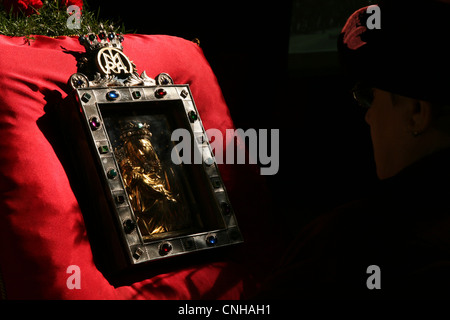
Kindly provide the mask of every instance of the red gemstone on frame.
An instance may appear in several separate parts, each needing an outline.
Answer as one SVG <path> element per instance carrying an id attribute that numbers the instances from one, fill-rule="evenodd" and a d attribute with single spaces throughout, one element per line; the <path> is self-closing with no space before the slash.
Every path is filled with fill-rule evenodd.
<path id="1" fill-rule="evenodd" d="M 155 92 L 155 96 L 158 98 L 163 98 L 167 93 L 164 89 L 160 88 L 161 89 L 157 89 Z"/>

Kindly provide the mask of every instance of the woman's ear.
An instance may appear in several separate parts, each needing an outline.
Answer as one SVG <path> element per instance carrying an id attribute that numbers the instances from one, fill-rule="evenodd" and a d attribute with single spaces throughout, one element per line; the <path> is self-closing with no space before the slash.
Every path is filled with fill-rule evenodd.
<path id="1" fill-rule="evenodd" d="M 411 110 L 411 116 L 410 120 L 411 127 L 410 129 L 414 136 L 418 136 L 427 130 L 431 126 L 432 118 L 432 105 L 430 102 L 421 100 L 414 100 Z"/>

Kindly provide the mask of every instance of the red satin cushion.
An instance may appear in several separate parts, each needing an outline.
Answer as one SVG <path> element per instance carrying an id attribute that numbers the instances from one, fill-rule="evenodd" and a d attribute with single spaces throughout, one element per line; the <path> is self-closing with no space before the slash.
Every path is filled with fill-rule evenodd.
<path id="1" fill-rule="evenodd" d="M 23 38 L 0 36 L 0 265 L 9 299 L 190 299 L 209 298 L 238 299 L 243 297 L 244 291 L 256 289 L 257 283 L 248 268 L 261 262 L 255 257 L 259 255 L 249 249 L 257 244 L 258 239 L 252 235 L 260 233 L 249 230 L 242 254 L 232 261 L 211 262 L 198 266 L 188 266 L 178 271 L 160 275 L 128 286 L 113 288 L 97 269 L 94 263 L 81 212 L 68 180 L 66 173 L 51 144 L 51 137 L 59 134 L 46 119 L 46 105 L 56 103 L 68 95 L 67 79 L 76 71 L 75 53 L 84 52 L 76 37 L 60 37 L 56 39 L 38 35 L 28 43 Z M 216 78 L 197 44 L 176 37 L 157 35 L 125 35 L 124 52 L 137 65 L 139 74 L 145 70 L 151 78 L 162 72 L 169 73 L 176 84 L 189 84 L 206 129 L 217 128 L 223 131 L 234 126 Z M 258 211 L 251 199 L 252 192 L 244 179 L 251 177 L 258 179 L 253 170 L 242 166 L 221 165 L 221 171 L 236 212 Z M 66 282 L 70 275 L 66 271 L 70 265 L 80 266 L 81 289 L 68 289 Z M 238 221 L 242 218 L 241 228 L 245 231 L 246 220 L 252 228 L 258 229 L 250 221 L 258 216 L 250 214 L 248 218 L 238 214 Z M 258 190 L 255 186 L 252 198 Z M 258 200 L 260 206 L 264 206 L 263 202 Z"/>

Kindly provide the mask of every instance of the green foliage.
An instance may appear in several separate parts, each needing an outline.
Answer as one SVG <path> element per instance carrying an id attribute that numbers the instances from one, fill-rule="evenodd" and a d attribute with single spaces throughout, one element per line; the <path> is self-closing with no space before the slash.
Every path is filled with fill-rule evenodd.
<path id="1" fill-rule="evenodd" d="M 110 24 L 115 26 L 114 31 L 125 33 L 124 26 L 116 27 L 118 23 L 110 20 L 99 20 L 99 11 L 96 13 L 90 11 L 88 5 L 84 2 L 81 18 L 81 29 L 69 29 L 67 26 L 67 21 L 69 17 L 65 7 L 61 7 L 60 1 L 54 0 L 43 1 L 43 7 L 38 10 L 39 14 L 33 14 L 27 17 L 21 14 L 16 15 L 11 12 L 6 12 L 0 3 L 0 34 L 10 36 L 24 36 L 30 39 L 32 35 L 45 35 L 51 37 L 69 35 L 87 34 L 89 29 L 98 34 L 100 22 L 107 28 Z"/>

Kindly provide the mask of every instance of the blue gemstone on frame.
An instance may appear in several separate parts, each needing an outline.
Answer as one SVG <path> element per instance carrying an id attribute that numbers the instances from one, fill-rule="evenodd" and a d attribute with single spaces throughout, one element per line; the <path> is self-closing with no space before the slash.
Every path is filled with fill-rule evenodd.
<path id="1" fill-rule="evenodd" d="M 217 237 L 215 235 L 212 235 L 208 236 L 206 240 L 209 245 L 215 245 L 217 242 Z"/>
<path id="2" fill-rule="evenodd" d="M 119 98 L 119 93 L 117 91 L 113 90 L 114 91 L 109 91 L 107 94 L 107 99 L 110 100 L 115 100 Z"/>

